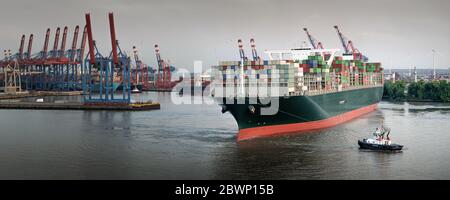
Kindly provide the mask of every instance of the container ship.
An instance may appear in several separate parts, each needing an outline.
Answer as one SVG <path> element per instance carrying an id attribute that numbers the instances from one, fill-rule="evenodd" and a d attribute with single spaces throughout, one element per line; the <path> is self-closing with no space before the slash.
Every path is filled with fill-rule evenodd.
<path id="1" fill-rule="evenodd" d="M 326 49 L 314 47 L 275 51 L 265 51 L 269 56 L 269 60 L 262 60 L 258 57 L 252 40 L 252 49 L 253 61 L 249 61 L 244 54 L 241 40 L 239 44 L 241 61 L 220 61 L 218 66 L 212 66 L 212 73 L 211 94 L 218 104 L 222 106 L 222 113 L 230 112 L 237 122 L 239 130 L 237 141 L 280 134 L 295 133 L 327 128 L 343 123 L 375 110 L 377 103 L 381 100 L 383 92 L 383 69 L 380 62 L 368 62 L 368 59 L 356 50 L 345 50 L 341 54 L 339 49 Z M 270 108 L 274 110 L 268 112 Z"/>

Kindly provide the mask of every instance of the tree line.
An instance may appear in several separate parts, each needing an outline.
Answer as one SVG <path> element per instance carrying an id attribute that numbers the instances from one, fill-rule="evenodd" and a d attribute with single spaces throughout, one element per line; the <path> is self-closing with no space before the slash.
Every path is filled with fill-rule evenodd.
<path id="1" fill-rule="evenodd" d="M 386 81 L 384 87 L 384 92 L 383 97 L 391 100 L 402 101 L 431 101 L 446 102 L 450 102 L 450 83 L 444 80 L 438 81 L 426 82 L 421 80 L 415 83 L 407 83 L 404 81 L 398 81 L 394 83 L 390 81 Z"/>

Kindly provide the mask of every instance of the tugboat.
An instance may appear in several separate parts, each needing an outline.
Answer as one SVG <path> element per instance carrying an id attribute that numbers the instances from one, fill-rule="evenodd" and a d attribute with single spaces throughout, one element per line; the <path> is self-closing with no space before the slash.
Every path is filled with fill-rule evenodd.
<path id="1" fill-rule="evenodd" d="M 402 150 L 403 146 L 403 145 L 391 143 L 389 136 L 390 131 L 389 130 L 385 139 L 384 136 L 384 131 L 381 133 L 378 128 L 377 128 L 375 132 L 372 134 L 375 135 L 371 138 L 368 138 L 360 140 L 358 140 L 358 145 L 359 145 L 361 149 L 379 150 L 398 151 Z"/>

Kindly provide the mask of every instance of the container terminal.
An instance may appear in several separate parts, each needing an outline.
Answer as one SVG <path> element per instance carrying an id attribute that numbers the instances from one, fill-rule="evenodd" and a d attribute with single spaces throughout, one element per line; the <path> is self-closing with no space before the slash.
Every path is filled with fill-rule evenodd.
<path id="1" fill-rule="evenodd" d="M 116 36 L 113 12 L 108 14 L 111 44 L 112 50 L 106 54 L 102 54 L 98 49 L 93 34 L 90 15 L 88 12 L 85 16 L 85 27 L 75 26 L 72 41 L 70 48 L 66 48 L 67 37 L 69 29 L 66 25 L 62 30 L 59 26 L 54 33 L 54 41 L 51 50 L 49 46 L 51 34 L 51 28 L 46 29 L 43 47 L 40 51 L 33 53 L 33 44 L 34 34 L 29 34 L 27 46 L 25 50 L 26 35 L 21 35 L 19 49 L 15 54 L 10 50 L 4 50 L 4 57 L 0 62 L 0 92 L 0 99 L 13 99 L 31 97 L 84 95 L 81 103 L 56 104 L 48 102 L 42 102 L 10 103 L 0 102 L 0 108 L 35 109 L 78 109 L 131 110 L 148 110 L 161 108 L 159 103 L 150 100 L 143 102 L 132 102 L 130 93 L 139 93 L 143 91 L 153 91 L 164 92 L 171 91 L 174 86 L 183 80 L 172 81 L 171 73 L 176 68 L 161 57 L 159 46 L 155 44 L 155 53 L 158 65 L 156 70 L 144 63 L 139 59 L 137 47 L 133 46 L 132 51 L 132 56 L 127 55 L 122 49 Z"/>

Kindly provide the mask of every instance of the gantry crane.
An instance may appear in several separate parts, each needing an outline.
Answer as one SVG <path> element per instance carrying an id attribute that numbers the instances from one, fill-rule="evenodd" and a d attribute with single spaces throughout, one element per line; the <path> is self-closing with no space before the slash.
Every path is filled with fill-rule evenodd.
<path id="1" fill-rule="evenodd" d="M 315 49 L 324 49 L 324 48 L 321 42 L 319 42 L 311 35 L 307 29 L 308 28 L 303 28 L 303 29 L 305 32 L 314 50 Z"/>
<path id="2" fill-rule="evenodd" d="M 354 60 L 359 60 L 366 61 L 368 60 L 367 57 L 363 56 L 357 48 L 355 48 L 352 41 L 347 39 L 340 31 L 338 27 L 339 26 L 334 26 L 340 39 L 340 40 L 345 52 L 345 54 L 352 54 Z"/>
<path id="3" fill-rule="evenodd" d="M 157 60 L 158 66 L 158 71 L 156 84 L 156 88 L 159 89 L 168 90 L 172 88 L 173 86 L 173 84 L 171 82 L 171 68 L 169 64 L 162 59 L 161 58 L 159 46 L 156 43 L 155 46 L 155 52 Z"/>
<path id="4" fill-rule="evenodd" d="M 239 51 L 240 57 L 242 61 L 246 61 L 248 60 L 246 56 L 245 55 L 245 51 L 244 53 L 242 41 L 243 40 L 239 39 L 238 42 Z"/>
<path id="5" fill-rule="evenodd" d="M 253 61 L 259 61 L 260 59 L 260 58 L 257 53 L 256 49 L 255 40 L 252 38 L 251 37 L 250 41 L 252 52 Z"/>

